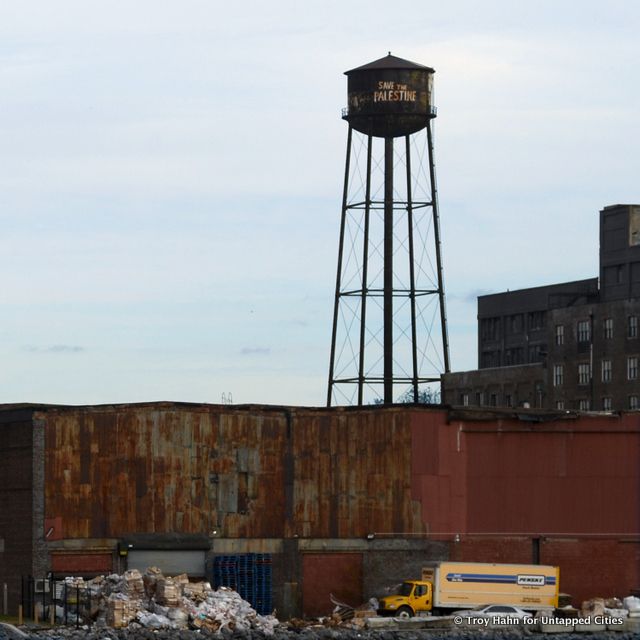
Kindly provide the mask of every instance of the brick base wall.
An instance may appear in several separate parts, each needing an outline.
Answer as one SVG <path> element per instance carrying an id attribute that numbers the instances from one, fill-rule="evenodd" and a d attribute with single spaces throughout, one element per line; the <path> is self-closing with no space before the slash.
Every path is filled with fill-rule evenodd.
<path id="1" fill-rule="evenodd" d="M 574 604 L 580 605 L 583 600 L 594 597 L 625 597 L 633 590 L 640 589 L 640 542 L 624 542 L 617 539 L 577 539 L 548 538 L 541 543 L 541 563 L 560 566 L 560 581 L 561 591 L 573 595 Z"/>
<path id="2" fill-rule="evenodd" d="M 585 600 L 595 597 L 623 597 L 640 588 L 640 540 L 634 542 L 611 538 L 606 539 L 543 537 L 539 543 L 539 556 L 540 564 L 560 566 L 560 591 L 572 595 L 574 605 L 579 606 Z M 531 564 L 534 557 L 534 540 L 530 537 L 471 536 L 462 538 L 459 543 L 451 542 L 451 560 L 470 562 L 521 563 Z"/>

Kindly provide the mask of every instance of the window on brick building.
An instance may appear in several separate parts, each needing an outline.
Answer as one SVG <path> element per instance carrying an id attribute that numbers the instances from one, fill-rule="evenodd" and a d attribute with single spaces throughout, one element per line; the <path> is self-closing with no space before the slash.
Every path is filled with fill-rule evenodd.
<path id="1" fill-rule="evenodd" d="M 589 411 L 590 409 L 590 403 L 589 399 L 580 399 L 578 405 L 578 409 L 581 411 Z"/>
<path id="2" fill-rule="evenodd" d="M 504 365 L 507 366 L 522 364 L 524 363 L 524 351 L 522 347 L 511 348 L 505 349 L 504 356 Z"/>
<path id="3" fill-rule="evenodd" d="M 557 387 L 558 386 L 562 386 L 564 381 L 564 368 L 562 364 L 553 366 L 553 385 Z"/>
<path id="4" fill-rule="evenodd" d="M 613 318 L 606 318 L 603 322 L 603 337 L 606 339 L 613 339 Z"/>
<path id="5" fill-rule="evenodd" d="M 627 380 L 633 380 L 637 379 L 638 375 L 638 356 L 631 356 L 627 358 Z"/>
<path id="6" fill-rule="evenodd" d="M 629 409 L 634 410 L 638 409 L 640 405 L 639 404 L 639 399 L 637 395 L 630 395 L 628 401 L 629 399 Z"/>
<path id="7" fill-rule="evenodd" d="M 585 385 L 589 384 L 590 380 L 590 367 L 589 363 L 579 363 L 578 366 L 578 385 Z"/>
<path id="8" fill-rule="evenodd" d="M 529 346 L 528 351 L 528 359 L 529 363 L 545 362 L 543 361 L 547 353 L 547 349 L 546 345 L 539 344 Z"/>
<path id="9" fill-rule="evenodd" d="M 578 342 L 590 342 L 590 324 L 589 320 L 584 320 L 577 323 L 577 336 Z"/>
<path id="10" fill-rule="evenodd" d="M 612 360 L 606 359 L 601 361 L 601 378 L 602 382 L 610 382 L 612 378 Z"/>
<path id="11" fill-rule="evenodd" d="M 494 317 L 492 318 L 486 318 L 481 320 L 481 335 L 483 340 L 487 340 L 491 341 L 496 340 L 500 337 L 500 317 Z"/>
<path id="12" fill-rule="evenodd" d="M 556 325 L 555 328 L 555 344 L 558 345 L 563 345 L 564 343 L 564 325 Z"/>
<path id="13" fill-rule="evenodd" d="M 535 312 L 530 312 L 528 315 L 528 325 L 530 330 L 539 330 L 544 328 L 546 324 L 546 311 L 537 311 Z"/>
<path id="14" fill-rule="evenodd" d="M 555 404 L 557 410 L 563 410 L 565 409 L 565 405 L 564 400 L 557 400 Z"/>
<path id="15" fill-rule="evenodd" d="M 507 317 L 506 322 L 506 333 L 512 335 L 516 335 L 522 333 L 523 329 L 523 314 L 515 314 Z"/>
<path id="16" fill-rule="evenodd" d="M 628 316 L 628 338 L 638 338 L 638 316 Z"/>
<path id="17" fill-rule="evenodd" d="M 500 351 L 496 350 L 488 350 L 482 352 L 481 357 L 481 368 L 491 368 L 500 366 Z"/>
<path id="18" fill-rule="evenodd" d="M 610 397 L 604 397 L 602 400 L 602 407 L 604 411 L 611 411 L 612 409 L 612 398 Z"/>

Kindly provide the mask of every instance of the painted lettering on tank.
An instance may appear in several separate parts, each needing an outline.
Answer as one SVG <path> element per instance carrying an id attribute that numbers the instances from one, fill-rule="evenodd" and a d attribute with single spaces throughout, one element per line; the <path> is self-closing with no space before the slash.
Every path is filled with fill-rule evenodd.
<path id="1" fill-rule="evenodd" d="M 408 88 L 407 84 L 396 83 L 391 81 L 379 81 L 377 88 L 373 93 L 374 102 L 415 102 L 416 100 L 417 91 L 409 89 Z"/>

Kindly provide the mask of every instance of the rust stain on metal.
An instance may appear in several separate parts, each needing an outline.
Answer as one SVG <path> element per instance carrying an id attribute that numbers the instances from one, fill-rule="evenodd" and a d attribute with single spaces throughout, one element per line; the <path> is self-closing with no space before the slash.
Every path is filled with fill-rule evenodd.
<path id="1" fill-rule="evenodd" d="M 41 415 L 46 423 L 46 517 L 61 518 L 65 538 L 120 536 L 128 532 L 158 532 L 205 533 L 217 528 L 226 537 L 278 538 L 292 535 L 322 537 L 359 537 L 371 532 L 424 531 L 420 509 L 411 499 L 411 427 L 408 412 L 399 410 L 350 411 L 314 409 L 288 409 L 159 403 L 150 405 L 129 405 L 48 410 Z"/>
<path id="2" fill-rule="evenodd" d="M 226 538 L 363 537 L 370 533 L 400 533 L 537 530 L 569 531 L 572 523 L 586 532 L 600 533 L 613 530 L 637 534 L 638 509 L 615 510 L 606 500 L 614 493 L 629 504 L 638 480 L 638 416 L 630 413 L 618 419 L 588 418 L 530 426 L 511 420 L 480 422 L 448 421 L 446 411 L 408 409 L 401 407 L 350 410 L 159 404 L 45 409 L 36 416 L 46 425 L 46 517 L 61 523 L 60 538 L 115 538 L 131 533 L 181 533 L 206 534 L 215 529 Z M 547 491 L 560 485 L 566 495 L 576 495 L 570 517 L 561 501 L 552 507 L 543 500 L 527 504 L 532 479 Z M 500 508 L 478 507 L 497 494 Z"/>

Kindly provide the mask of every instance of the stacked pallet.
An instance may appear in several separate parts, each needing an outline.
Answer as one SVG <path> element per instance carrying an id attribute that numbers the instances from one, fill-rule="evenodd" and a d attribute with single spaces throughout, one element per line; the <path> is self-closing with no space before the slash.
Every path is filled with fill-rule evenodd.
<path id="1" fill-rule="evenodd" d="M 135 619 L 141 605 L 140 600 L 132 600 L 123 594 L 119 593 L 114 593 L 109 596 L 106 602 L 106 614 L 105 619 L 108 626 L 118 629 L 127 627 L 131 621 Z"/>
<path id="2" fill-rule="evenodd" d="M 255 554 L 255 600 L 251 601 L 255 608 L 260 614 L 267 615 L 273 611 L 272 592 L 272 560 L 270 554 Z"/>
<path id="3" fill-rule="evenodd" d="M 167 607 L 177 607 L 179 603 L 180 597 L 179 585 L 174 582 L 171 578 L 168 577 L 158 580 L 156 590 L 156 601 L 160 604 Z"/>
<path id="4" fill-rule="evenodd" d="M 232 589 L 238 592 L 240 596 L 251 604 L 260 615 L 268 615 L 273 611 L 272 590 L 272 559 L 270 554 L 242 554 L 238 555 L 224 555 L 218 556 L 214 559 L 213 574 L 213 583 L 216 588 L 225 587 Z"/>
<path id="5" fill-rule="evenodd" d="M 221 555 L 214 558 L 213 575 L 213 582 L 215 588 L 223 586 L 237 591 L 238 583 L 238 555 Z"/>
<path id="6" fill-rule="evenodd" d="M 142 600 L 145 595 L 145 589 L 142 574 L 136 569 L 129 570 L 124 573 L 125 593 L 132 599 Z"/>

